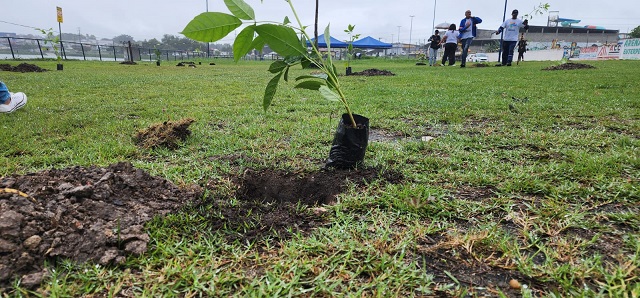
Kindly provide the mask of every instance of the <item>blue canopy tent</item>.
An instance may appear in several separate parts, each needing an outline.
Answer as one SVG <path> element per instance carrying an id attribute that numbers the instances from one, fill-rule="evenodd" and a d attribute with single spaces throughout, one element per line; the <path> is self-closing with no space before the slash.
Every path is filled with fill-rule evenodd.
<path id="1" fill-rule="evenodd" d="M 369 36 L 368 36 L 353 42 L 353 47 L 356 48 L 377 49 L 388 49 L 392 48 L 392 45 L 387 43 L 382 42 Z"/>
<path id="2" fill-rule="evenodd" d="M 330 47 L 333 48 L 347 48 L 348 44 L 344 42 L 338 40 L 332 37 L 330 37 Z M 321 48 L 327 48 L 327 45 L 325 41 L 324 34 L 318 36 L 318 47 Z M 307 46 L 311 46 L 315 39 L 311 39 L 310 41 L 307 41 Z"/>

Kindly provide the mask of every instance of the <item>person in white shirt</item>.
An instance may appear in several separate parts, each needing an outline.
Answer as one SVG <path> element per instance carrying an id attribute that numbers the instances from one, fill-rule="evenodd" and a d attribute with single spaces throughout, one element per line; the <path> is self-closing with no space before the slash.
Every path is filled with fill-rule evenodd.
<path id="1" fill-rule="evenodd" d="M 451 24 L 448 29 L 445 33 L 440 43 L 445 43 L 445 48 L 441 64 L 443 67 L 448 58 L 449 66 L 453 66 L 455 63 L 455 52 L 457 48 L 459 32 L 456 29 L 456 24 Z"/>
<path id="2" fill-rule="evenodd" d="M 515 48 L 518 40 L 519 32 L 520 28 L 528 29 L 528 20 L 523 21 L 517 18 L 518 14 L 518 10 L 516 9 L 512 11 L 512 18 L 506 20 L 499 28 L 495 33 L 496 34 L 505 33 L 503 34 L 502 49 L 502 55 L 501 64 L 495 66 L 511 66 L 513 58 Z"/>

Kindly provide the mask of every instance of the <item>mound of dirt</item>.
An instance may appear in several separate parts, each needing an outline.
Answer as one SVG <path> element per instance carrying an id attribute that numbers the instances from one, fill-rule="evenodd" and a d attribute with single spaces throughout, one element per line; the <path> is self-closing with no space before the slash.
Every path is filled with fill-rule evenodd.
<path id="1" fill-rule="evenodd" d="M 370 76 L 392 76 L 396 75 L 391 72 L 386 70 L 370 69 L 365 70 L 360 72 L 354 72 L 350 75 Z"/>
<path id="2" fill-rule="evenodd" d="M 192 133 L 188 128 L 195 120 L 190 118 L 186 118 L 178 121 L 168 121 L 161 123 L 151 125 L 149 128 L 139 131 L 134 137 L 135 143 L 140 147 L 148 149 L 160 147 L 165 147 L 171 149 L 177 149 L 179 145 L 178 142 L 183 141 Z"/>
<path id="3" fill-rule="evenodd" d="M 22 63 L 14 67 L 9 64 L 0 64 L 0 70 L 5 71 L 22 72 L 20 73 L 31 72 L 44 72 L 48 70 L 39 67 L 39 66 L 31 64 L 26 63 Z"/>
<path id="4" fill-rule="evenodd" d="M 119 64 L 132 65 L 137 65 L 137 63 L 132 61 L 124 61 Z"/>
<path id="5" fill-rule="evenodd" d="M 584 69 L 590 69 L 595 68 L 594 66 L 586 64 L 568 62 L 570 63 L 565 63 L 558 65 L 545 68 L 542 70 L 565 70 Z"/>
<path id="6" fill-rule="evenodd" d="M 127 255 L 138 255 L 146 252 L 149 239 L 142 226 L 156 215 L 163 215 L 175 211 L 185 204 L 201 196 L 202 191 L 196 186 L 186 189 L 181 189 L 165 179 L 154 177 L 128 163 L 122 162 L 105 168 L 89 167 L 75 167 L 62 170 L 50 170 L 19 176 L 11 176 L 0 179 L 0 290 L 17 277 L 22 277 L 21 284 L 28 287 L 39 286 L 46 273 L 43 267 L 45 260 L 53 264 L 61 258 L 81 262 L 92 261 L 103 265 L 124 262 Z"/>

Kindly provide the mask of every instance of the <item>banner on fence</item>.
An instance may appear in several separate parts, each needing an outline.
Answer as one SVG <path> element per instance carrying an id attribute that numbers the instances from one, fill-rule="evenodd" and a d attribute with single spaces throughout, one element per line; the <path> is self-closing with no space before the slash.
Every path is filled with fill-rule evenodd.
<path id="1" fill-rule="evenodd" d="M 593 47 L 584 47 L 579 49 L 579 52 L 578 59 L 583 60 L 594 60 L 598 58 L 599 51 L 599 47 L 591 46 Z"/>
<path id="2" fill-rule="evenodd" d="M 622 46 L 620 50 L 620 59 L 640 59 L 640 39 L 636 38 L 637 39 L 627 39 L 622 41 Z"/>
<path id="3" fill-rule="evenodd" d="M 598 52 L 597 58 L 600 59 L 620 59 L 620 51 L 621 45 L 619 42 L 618 44 L 612 45 L 604 45 L 599 47 Z"/>

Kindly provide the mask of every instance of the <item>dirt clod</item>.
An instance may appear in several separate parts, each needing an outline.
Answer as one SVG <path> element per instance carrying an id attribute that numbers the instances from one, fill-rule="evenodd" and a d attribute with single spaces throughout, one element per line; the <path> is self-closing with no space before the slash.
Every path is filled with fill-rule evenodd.
<path id="1" fill-rule="evenodd" d="M 39 66 L 31 64 L 26 63 L 22 63 L 14 67 L 9 64 L 0 64 L 0 70 L 5 71 L 19 72 L 23 73 L 28 72 L 44 72 L 48 70 L 46 69 L 40 68 Z"/>
<path id="2" fill-rule="evenodd" d="M 149 149 L 161 147 L 165 147 L 171 149 L 177 149 L 179 146 L 179 142 L 183 141 L 192 133 L 188 128 L 195 120 L 190 118 L 186 118 L 176 121 L 168 121 L 152 125 L 146 129 L 139 131 L 134 137 L 136 145 L 143 148 Z"/>
<path id="3" fill-rule="evenodd" d="M 49 170 L 25 175 L 0 178 L 0 188 L 17 189 L 35 199 L 35 202 L 15 192 L 0 192 L 0 290 L 15 278 L 21 278 L 21 285 L 28 287 L 38 286 L 45 276 L 44 261 L 54 264 L 62 258 L 80 262 L 92 261 L 103 265 L 121 263 L 130 255 L 139 255 L 145 252 L 150 238 L 143 229 L 143 225 L 155 216 L 174 212 L 186 203 L 201 196 L 201 190 L 196 186 L 186 189 L 179 188 L 165 179 L 153 177 L 123 161 L 105 168 L 91 167 L 76 167 L 60 170 Z"/>
<path id="4" fill-rule="evenodd" d="M 587 64 L 567 62 L 569 63 L 564 63 L 559 65 L 551 66 L 544 69 L 542 70 L 564 70 L 585 69 L 591 69 L 596 67 Z"/>
<path id="5" fill-rule="evenodd" d="M 391 72 L 386 70 L 372 69 L 368 69 L 360 72 L 354 72 L 350 75 L 369 76 L 392 76 L 396 75 Z"/>

